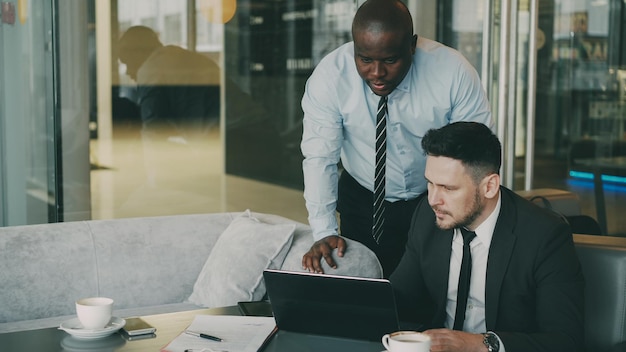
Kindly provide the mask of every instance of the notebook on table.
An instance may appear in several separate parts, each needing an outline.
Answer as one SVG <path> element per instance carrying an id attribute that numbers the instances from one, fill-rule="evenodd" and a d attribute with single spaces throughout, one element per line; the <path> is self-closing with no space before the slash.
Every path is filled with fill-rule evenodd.
<path id="1" fill-rule="evenodd" d="M 375 341 L 379 341 L 384 334 L 399 330 L 395 300 L 390 282 L 385 279 L 375 279 L 275 270 L 267 269 L 263 274 L 268 295 L 278 330 L 318 335 Z"/>

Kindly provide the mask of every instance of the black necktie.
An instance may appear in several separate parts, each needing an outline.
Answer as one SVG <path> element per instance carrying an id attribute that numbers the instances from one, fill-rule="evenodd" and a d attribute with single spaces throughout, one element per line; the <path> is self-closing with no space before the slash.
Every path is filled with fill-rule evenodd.
<path id="1" fill-rule="evenodd" d="M 471 271 L 472 263 L 470 247 L 470 243 L 477 235 L 473 232 L 469 231 L 464 228 L 460 228 L 463 238 L 463 254 L 460 272 L 457 295 L 457 303 L 453 330 L 463 330 L 470 284 Z"/>
<path id="2" fill-rule="evenodd" d="M 374 187 L 372 236 L 378 244 L 382 234 L 384 225 L 384 219 L 385 179 L 386 155 L 386 125 L 387 103 L 387 96 L 381 96 L 378 106 L 376 128 L 376 151 Z"/>

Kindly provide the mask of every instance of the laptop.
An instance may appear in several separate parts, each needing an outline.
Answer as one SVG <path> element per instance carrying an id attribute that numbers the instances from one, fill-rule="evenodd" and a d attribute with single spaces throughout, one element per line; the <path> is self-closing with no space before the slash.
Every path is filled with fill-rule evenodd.
<path id="1" fill-rule="evenodd" d="M 278 330 L 293 332 L 381 342 L 381 337 L 385 334 L 399 330 L 399 325 L 395 300 L 390 282 L 386 279 L 375 279 L 266 269 L 263 273 L 266 289 Z"/>

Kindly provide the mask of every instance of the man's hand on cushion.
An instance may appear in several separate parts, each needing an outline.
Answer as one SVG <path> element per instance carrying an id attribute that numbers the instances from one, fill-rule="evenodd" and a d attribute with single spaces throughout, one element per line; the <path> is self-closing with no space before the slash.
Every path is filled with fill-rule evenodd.
<path id="1" fill-rule="evenodd" d="M 304 254 L 302 261 L 302 268 L 311 272 L 324 274 L 321 263 L 322 256 L 331 268 L 336 269 L 337 265 L 332 257 L 332 253 L 335 248 L 337 249 L 337 255 L 342 258 L 347 245 L 345 240 L 341 237 L 337 235 L 331 235 L 316 241 L 308 252 Z"/>

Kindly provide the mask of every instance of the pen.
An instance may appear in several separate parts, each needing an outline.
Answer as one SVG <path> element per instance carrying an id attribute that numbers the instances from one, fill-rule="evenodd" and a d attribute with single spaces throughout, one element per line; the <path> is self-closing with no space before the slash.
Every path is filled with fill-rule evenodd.
<path id="1" fill-rule="evenodd" d="M 198 332 L 186 330 L 185 333 L 198 337 L 220 342 L 223 341 L 221 338 L 214 336 Z"/>

